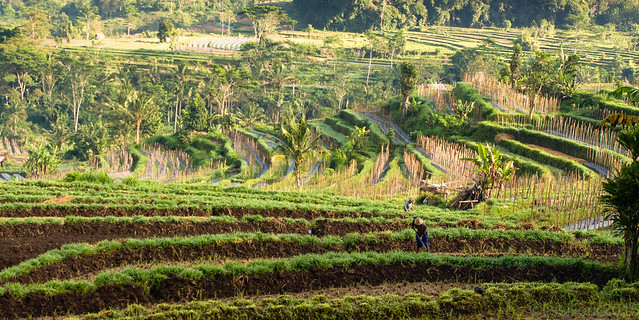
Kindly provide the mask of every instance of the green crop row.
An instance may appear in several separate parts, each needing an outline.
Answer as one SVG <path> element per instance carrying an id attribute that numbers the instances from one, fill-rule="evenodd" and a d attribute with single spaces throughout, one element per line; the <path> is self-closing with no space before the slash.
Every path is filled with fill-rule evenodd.
<path id="1" fill-rule="evenodd" d="M 231 261 L 222 266 L 214 264 L 204 264 L 192 267 L 163 265 L 157 265 L 148 269 L 129 267 L 119 271 L 109 270 L 98 274 L 93 281 L 75 280 L 61 281 L 55 280 L 40 284 L 26 285 L 10 283 L 0 287 L 0 296 L 10 295 L 17 299 L 33 292 L 50 296 L 66 292 L 87 292 L 103 286 L 133 284 L 150 289 L 157 288 L 171 274 L 195 281 L 204 277 L 213 279 L 219 276 L 232 275 L 264 275 L 285 272 L 305 272 L 318 269 L 329 270 L 336 267 L 347 268 L 358 266 L 393 265 L 420 265 L 433 267 L 443 265 L 449 265 L 460 268 L 480 269 L 497 267 L 501 268 L 538 269 L 542 268 L 569 269 L 573 276 L 577 276 L 585 281 L 604 275 L 617 274 L 617 268 L 600 263 L 571 258 L 511 256 L 504 256 L 497 258 L 452 256 L 431 254 L 426 252 L 418 253 L 400 252 L 382 253 L 371 252 L 359 253 L 341 253 L 331 252 L 323 254 L 306 254 L 286 259 L 253 260 L 245 264 L 235 261 Z"/>
<path id="2" fill-rule="evenodd" d="M 475 135 L 476 140 L 481 140 L 494 141 L 495 137 L 500 133 L 506 133 L 511 135 L 520 142 L 534 144 L 554 150 L 558 150 L 571 156 L 591 161 L 590 156 L 598 148 L 591 146 L 585 145 L 574 141 L 542 132 L 527 129 L 523 128 L 505 127 L 497 124 L 484 121 L 479 124 L 479 128 Z M 605 149 L 600 151 L 608 154 L 615 158 L 628 163 L 629 159 L 625 156 L 610 150 Z"/>
<path id="3" fill-rule="evenodd" d="M 452 91 L 455 97 L 465 102 L 475 103 L 475 108 L 480 108 L 482 116 L 482 119 L 489 120 L 494 120 L 501 111 L 490 104 L 491 98 L 481 95 L 470 83 L 459 82 L 456 86 Z"/>
<path id="4" fill-rule="evenodd" d="M 183 237 L 111 240 L 106 240 L 93 245 L 83 243 L 79 244 L 68 244 L 59 249 L 49 251 L 37 257 L 0 271 L 0 282 L 31 272 L 36 269 L 74 257 L 93 255 L 138 248 L 195 247 L 246 242 L 255 242 L 262 243 L 273 242 L 282 244 L 291 243 L 327 248 L 333 247 L 348 251 L 363 243 L 378 244 L 399 241 L 411 241 L 414 237 L 414 232 L 409 229 L 401 231 L 388 231 L 380 233 L 369 233 L 365 234 L 351 233 L 343 236 L 331 235 L 320 237 L 295 234 L 283 234 L 277 235 L 260 233 L 244 233 L 205 235 Z M 578 240 L 573 233 L 553 232 L 538 230 L 491 230 L 459 228 L 450 229 L 430 228 L 429 233 L 432 242 L 438 239 L 496 239 L 553 242 L 586 246 L 590 244 L 597 244 L 622 245 L 622 239 L 601 233 L 587 235 L 581 234 L 582 240 Z M 144 223 L 149 220 L 162 221 L 167 219 L 141 219 L 141 221 L 131 220 L 133 222 Z M 222 222 L 237 223 L 230 218 Z M 298 221 L 287 221 L 287 223 L 298 223 Z M 68 223 L 78 223 L 74 219 Z M 219 222 L 214 219 L 209 221 Z"/>
<path id="5" fill-rule="evenodd" d="M 222 208 L 243 208 L 277 210 L 307 210 L 329 212 L 339 212 L 393 215 L 400 214 L 402 201 L 374 201 L 334 196 L 293 192 L 264 191 L 244 188 L 221 188 L 217 187 L 167 184 L 144 184 L 129 186 L 122 184 L 97 185 L 88 183 L 43 182 L 22 182 L 0 184 L 0 207 L 7 209 L 56 208 L 98 208 L 104 206 L 135 210 L 161 210 L 182 208 L 199 212 Z M 60 204 L 50 203 L 44 205 L 43 201 L 63 196 L 73 196 L 65 200 L 69 203 Z M 431 207 L 419 207 L 417 212 L 446 212 L 447 210 Z"/>
<path id="6" fill-rule="evenodd" d="M 591 311 L 586 313 L 593 317 L 606 314 L 606 309 L 616 305 L 627 312 L 611 312 L 611 316 L 630 319 L 639 307 L 636 303 L 639 299 L 639 284 L 629 284 L 613 279 L 602 289 L 591 283 L 489 283 L 481 285 L 485 293 L 479 294 L 471 290 L 454 288 L 444 292 L 435 298 L 419 293 L 396 295 L 391 294 L 371 296 L 363 294 L 330 299 L 323 295 L 319 295 L 306 299 L 294 298 L 287 295 L 261 299 L 258 301 L 242 298 L 226 302 L 215 300 L 189 302 L 185 304 L 161 304 L 150 307 L 134 304 L 120 310 L 108 310 L 84 316 L 86 320 L 99 319 L 196 319 L 202 317 L 209 319 L 255 319 L 259 320 L 282 319 L 307 319 L 318 320 L 341 319 L 370 319 L 374 320 L 395 319 L 447 319 L 480 314 L 482 318 L 510 318 L 514 313 L 518 318 L 529 312 L 555 310 L 561 310 L 566 314 L 575 314 L 581 307 Z"/>
<path id="7" fill-rule="evenodd" d="M 581 231 L 559 232 L 547 231 L 539 229 L 527 230 L 516 229 L 516 225 L 502 225 L 513 229 L 470 229 L 462 227 L 458 228 L 448 228 L 444 226 L 453 226 L 463 217 L 443 217 L 436 215 L 418 215 L 414 215 L 421 217 L 426 225 L 430 227 L 429 232 L 433 237 L 456 238 L 468 238 L 534 240 L 558 242 L 573 242 L 577 237 L 592 244 L 606 244 L 621 245 L 621 238 L 611 233 L 601 231 L 585 232 Z M 240 219 L 230 216 L 211 216 L 205 219 L 190 217 L 168 216 L 157 216 L 147 217 L 143 216 L 121 217 L 108 216 L 104 217 L 90 217 L 68 216 L 63 219 L 51 218 L 6 218 L 0 219 L 0 226 L 18 226 L 24 224 L 62 224 L 71 225 L 85 223 L 127 224 L 134 223 L 146 224 L 157 223 L 226 223 L 230 224 L 244 222 L 267 222 L 274 218 L 265 217 L 258 215 L 245 215 Z M 319 218 L 312 220 L 285 218 L 276 218 L 288 224 L 300 224 L 314 229 L 320 220 L 332 223 L 338 223 L 343 222 L 359 224 L 391 224 L 400 223 L 408 226 L 413 218 L 396 218 L 390 219 L 383 217 L 336 218 L 332 219 Z M 481 226 L 488 228 L 493 226 L 487 223 L 481 222 Z M 464 216 L 464 218 L 472 218 L 475 216 Z"/>
<path id="8" fill-rule="evenodd" d="M 359 127 L 366 127 L 370 132 L 369 134 L 373 143 L 378 146 L 389 143 L 389 139 L 381 130 L 377 124 L 373 122 L 350 110 L 343 110 L 338 113 L 337 117 L 345 120 L 349 123 Z"/>
<path id="9" fill-rule="evenodd" d="M 553 155 L 544 151 L 532 148 L 515 140 L 503 139 L 498 142 L 498 145 L 507 149 L 516 154 L 523 156 L 559 169 L 566 172 L 576 173 L 583 177 L 597 177 L 596 173 L 584 166 L 573 160 L 558 156 Z"/>
<path id="10" fill-rule="evenodd" d="M 317 130 L 322 133 L 322 135 L 327 137 L 333 141 L 337 146 L 342 146 L 348 142 L 348 138 L 343 134 L 335 130 L 324 122 L 318 121 L 309 121 L 309 125 L 313 127 Z"/>

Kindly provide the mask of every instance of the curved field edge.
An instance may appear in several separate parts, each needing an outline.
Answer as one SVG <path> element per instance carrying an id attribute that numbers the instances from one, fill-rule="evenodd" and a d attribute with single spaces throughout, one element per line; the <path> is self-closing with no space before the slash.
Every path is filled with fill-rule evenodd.
<path id="1" fill-rule="evenodd" d="M 393 215 L 401 213 L 403 201 L 372 201 L 336 196 L 291 192 L 264 191 L 242 188 L 225 188 L 202 186 L 171 185 L 143 187 L 129 187 L 125 185 L 104 185 L 65 183 L 32 182 L 22 184 L 17 182 L 13 183 L 0 184 L 0 207 L 5 217 L 43 214 L 51 216 L 64 216 L 60 212 L 66 210 L 72 211 L 89 210 L 97 211 L 102 210 L 122 211 L 127 209 L 136 210 L 181 211 L 185 214 L 200 215 L 225 209 L 281 210 L 314 211 Z M 449 210 L 432 207 L 415 208 L 417 212 L 451 212 Z"/>
<path id="2" fill-rule="evenodd" d="M 194 267 L 170 266 L 157 266 L 150 269 L 128 268 L 118 271 L 108 271 L 100 274 L 92 281 L 52 281 L 41 284 L 23 285 L 13 283 L 0 287 L 0 303 L 7 308 L 0 309 L 0 317 L 45 316 L 55 314 L 96 312 L 103 309 L 119 307 L 132 303 L 150 303 L 188 301 L 195 299 L 203 299 L 233 297 L 238 295 L 277 294 L 306 291 L 324 288 L 349 286 L 365 283 L 373 285 L 391 282 L 455 281 L 460 282 L 483 282 L 488 281 L 511 282 L 531 281 L 550 282 L 590 282 L 602 287 L 618 275 L 617 268 L 599 263 L 575 259 L 532 257 L 515 257 L 505 256 L 500 258 L 462 257 L 434 255 L 426 253 L 412 254 L 402 252 L 380 253 L 368 252 L 364 253 L 336 253 L 303 255 L 289 259 L 258 260 L 243 264 L 234 260 L 222 266 L 205 264 Z M 90 304 L 77 301 L 95 301 Z"/>
<path id="3" fill-rule="evenodd" d="M 454 288 L 442 293 L 436 298 L 420 293 L 412 293 L 401 295 L 390 294 L 374 296 L 364 294 L 331 299 L 323 295 L 317 295 L 312 298 L 300 299 L 285 295 L 256 300 L 241 298 L 226 302 L 217 300 L 197 301 L 181 304 L 172 304 L 164 303 L 148 307 L 137 304 L 132 304 L 120 310 L 107 310 L 94 314 L 85 315 L 84 319 L 179 319 L 206 315 L 210 319 L 404 319 L 418 318 L 441 319 L 450 319 L 451 315 L 468 316 L 473 314 L 490 315 L 520 315 L 525 312 L 542 314 L 552 309 L 563 310 L 568 313 L 575 314 L 582 310 L 589 316 L 607 315 L 630 316 L 638 309 L 639 290 L 633 285 L 613 280 L 602 289 L 591 283 L 491 283 L 481 284 L 484 294 L 479 294 L 474 291 Z M 597 313 L 592 312 L 593 307 L 597 309 Z"/>
<path id="4" fill-rule="evenodd" d="M 68 244 L 59 249 L 49 251 L 37 257 L 0 271 L 0 284 L 8 282 L 29 283 L 44 282 L 54 279 L 66 279 L 100 271 L 107 268 L 148 261 L 158 262 L 177 261 L 271 258 L 279 258 L 311 253 L 342 252 L 362 252 L 377 249 L 383 252 L 410 249 L 413 245 L 414 233 L 411 229 L 397 232 L 388 232 L 363 234 L 353 233 L 342 236 L 330 236 L 318 237 L 295 234 L 274 235 L 261 233 L 244 233 L 165 238 L 113 240 L 102 241 L 94 245 L 86 244 Z M 549 255 L 568 257 L 584 257 L 589 260 L 615 262 L 621 250 L 619 238 L 616 244 L 601 244 L 596 240 L 577 239 L 571 234 L 546 232 L 537 230 L 521 231 L 455 229 L 437 229 L 430 229 L 431 250 L 438 253 L 491 254 L 505 254 Z"/>
<path id="5" fill-rule="evenodd" d="M 96 243 L 104 240 L 137 238 L 190 236 L 244 232 L 258 232 L 280 234 L 298 234 L 307 235 L 309 231 L 315 236 L 346 235 L 350 233 L 360 233 L 396 231 L 407 230 L 411 218 L 387 219 L 382 217 L 330 219 L 320 218 L 312 220 L 266 217 L 251 215 L 246 215 L 239 219 L 229 216 L 201 218 L 191 217 L 96 217 L 92 218 L 80 217 L 67 217 L 63 219 L 44 218 L 8 219 L 5 224 L 0 224 L 0 241 L 3 245 L 0 249 L 0 268 L 6 268 L 36 257 L 50 250 L 60 248 L 66 244 L 83 242 Z M 621 239 L 609 233 L 575 231 L 568 233 L 561 232 L 549 233 L 540 229 L 527 230 L 523 228 L 501 224 L 496 224 L 491 227 L 477 220 L 462 220 L 454 222 L 431 221 L 431 217 L 423 217 L 430 229 L 432 237 L 451 236 L 462 238 L 467 237 L 522 237 L 522 240 L 569 241 L 573 237 L 588 241 L 592 244 L 604 245 L 608 244 L 619 245 Z M 524 233 L 508 233 L 504 231 L 527 231 Z M 438 231 L 438 229 L 451 229 L 447 231 Z M 471 228 L 476 231 L 466 231 Z"/>

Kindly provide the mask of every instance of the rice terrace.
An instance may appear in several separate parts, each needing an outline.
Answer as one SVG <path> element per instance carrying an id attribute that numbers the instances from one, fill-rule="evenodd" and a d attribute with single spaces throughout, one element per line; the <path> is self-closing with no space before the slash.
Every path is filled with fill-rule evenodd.
<path id="1" fill-rule="evenodd" d="M 635 0 L 566 1 L 276 0 L 4 0 L 0 2 L 0 319 L 639 319 L 639 3 Z"/>

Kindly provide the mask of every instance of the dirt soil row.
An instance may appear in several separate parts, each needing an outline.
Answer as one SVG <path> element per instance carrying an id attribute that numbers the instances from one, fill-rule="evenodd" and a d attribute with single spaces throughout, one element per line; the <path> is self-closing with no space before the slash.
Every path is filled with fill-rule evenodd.
<path id="1" fill-rule="evenodd" d="M 95 274 L 106 269 L 135 264 L 205 261 L 237 260 L 263 258 L 286 258 L 308 253 L 347 252 L 364 252 L 371 251 L 380 252 L 413 250 L 414 242 L 410 240 L 394 240 L 386 239 L 380 234 L 380 243 L 360 242 L 348 248 L 337 246 L 322 247 L 294 242 L 267 242 L 253 241 L 201 246 L 175 246 L 160 248 L 151 248 L 147 247 L 122 250 L 92 255 L 72 257 L 59 262 L 43 266 L 27 274 L 0 282 L 0 285 L 7 282 L 40 283 L 56 279 L 63 280 Z M 499 256 L 505 254 L 523 254 L 541 256 L 583 257 L 593 260 L 610 263 L 617 262 L 621 250 L 620 246 L 598 245 L 588 246 L 577 244 L 553 242 L 495 239 L 436 238 L 431 240 L 431 252 L 446 254 L 481 255 Z"/>
<path id="2" fill-rule="evenodd" d="M 272 219 L 265 222 L 247 222 L 231 223 L 209 222 L 193 222 L 189 221 L 175 222 L 129 223 L 114 224 L 110 223 L 97 223 L 93 222 L 68 224 L 34 224 L 0 225 L 0 270 L 18 264 L 23 261 L 34 258 L 50 250 L 60 248 L 63 244 L 76 243 L 96 243 L 103 240 L 108 240 L 130 238 L 140 238 L 190 236 L 209 234 L 220 234 L 240 232 L 257 232 L 277 234 L 308 234 L 308 227 L 301 224 L 291 224 L 279 219 Z M 344 235 L 350 233 L 363 233 L 387 231 L 398 231 L 406 229 L 408 226 L 398 221 L 390 223 L 360 223 L 325 220 L 319 220 L 315 226 L 311 228 L 311 233 L 318 236 L 331 235 Z"/>
<path id="3" fill-rule="evenodd" d="M 446 264 L 435 266 L 419 264 L 415 265 L 384 265 L 343 267 L 339 266 L 327 269 L 314 269 L 306 271 L 256 275 L 227 275 L 219 276 L 214 279 L 208 278 L 192 280 L 175 275 L 171 275 L 151 290 L 131 284 L 101 287 L 94 291 L 83 293 L 68 292 L 50 296 L 39 293 L 29 293 L 26 297 L 17 299 L 7 294 L 0 297 L 0 318 L 7 318 L 45 316 L 64 314 L 80 314 L 97 312 L 107 308 L 119 308 L 131 303 L 152 304 L 164 302 L 184 302 L 194 300 L 227 298 L 239 295 L 272 294 L 281 294 L 340 287 L 348 287 L 358 284 L 378 285 L 389 282 L 465 282 L 469 283 L 486 282 L 551 282 L 591 282 L 601 286 L 616 276 L 615 272 L 591 274 L 583 274 L 579 268 L 561 268 L 548 266 L 522 267 L 508 268 L 500 266 L 478 269 L 454 266 Z"/>
<path id="4" fill-rule="evenodd" d="M 182 208 L 160 209 L 150 209 L 111 207 L 105 205 L 99 208 L 93 207 L 48 207 L 48 206 L 28 208 L 9 208 L 1 210 L 0 217 L 19 217 L 23 218 L 30 217 L 64 217 L 68 216 L 99 217 L 113 216 L 118 217 L 144 216 L 148 217 L 161 216 L 194 216 L 198 217 L 205 216 L 232 216 L 240 219 L 244 216 L 249 215 L 260 215 L 264 217 L 286 217 L 295 219 L 299 218 L 308 220 L 312 220 L 320 217 L 329 218 L 344 218 L 348 217 L 355 218 L 365 217 L 369 218 L 383 216 L 379 213 L 363 212 L 342 212 L 315 210 L 291 209 L 268 209 L 219 207 L 207 209 L 183 207 Z M 411 216 L 406 214 L 398 207 L 397 214 L 388 217 L 406 218 Z"/>

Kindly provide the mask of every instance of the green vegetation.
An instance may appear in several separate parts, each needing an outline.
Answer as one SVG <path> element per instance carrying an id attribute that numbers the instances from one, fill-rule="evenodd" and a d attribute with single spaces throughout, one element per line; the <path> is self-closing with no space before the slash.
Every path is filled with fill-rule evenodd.
<path id="1" fill-rule="evenodd" d="M 243 298 L 228 302 L 212 301 L 199 301 L 186 304 L 162 304 L 150 309 L 137 304 L 121 310 L 114 310 L 88 315 L 86 319 L 150 319 L 170 314 L 177 317 L 205 314 L 215 319 L 240 319 L 248 317 L 258 319 L 295 319 L 301 316 L 311 319 L 323 319 L 364 317 L 368 319 L 402 319 L 428 316 L 433 319 L 448 319 L 452 313 L 461 316 L 481 315 L 497 318 L 506 316 L 539 315 L 561 316 L 563 314 L 582 314 L 586 316 L 603 316 L 607 314 L 613 314 L 624 317 L 631 316 L 636 309 L 637 290 L 631 285 L 611 280 L 601 292 L 597 286 L 590 284 L 567 283 L 563 284 L 551 283 L 547 284 L 531 283 L 498 283 L 481 285 L 486 293 L 480 294 L 473 291 L 455 288 L 444 292 L 437 299 L 417 292 L 404 295 L 385 294 L 380 296 L 364 295 L 348 296 L 341 298 L 329 298 L 324 295 L 320 295 L 307 299 L 303 299 L 287 296 L 254 300 Z M 614 311 L 624 306 L 629 306 L 625 311 Z M 596 313 L 592 313 L 591 308 L 597 309 Z M 555 312 L 549 310 L 563 310 Z"/>
<path id="2" fill-rule="evenodd" d="M 0 256 L 0 295 L 8 307 L 0 309 L 0 318 L 79 316 L 101 309 L 89 318 L 393 318 L 577 318 L 581 315 L 631 319 L 638 310 L 636 285 L 612 278 L 637 279 L 636 127 L 623 132 L 639 115 L 637 83 L 639 9 L 633 1 L 496 2 L 384 0 L 376 1 L 289 0 L 277 2 L 226 0 L 159 1 L 11 0 L 0 2 L 0 233 L 7 248 Z M 428 229 L 433 253 L 408 253 L 414 245 L 413 218 L 420 218 Z M 437 293 L 432 297 L 407 293 L 416 286 Z M 342 290 L 354 286 L 363 296 L 345 297 Z M 261 296 L 286 293 L 304 295 L 303 299 Z M 479 184 L 487 196 L 478 198 L 473 183 Z M 402 208 L 408 198 L 418 199 L 413 208 Z M 340 290 L 330 300 L 315 290 L 334 292 Z M 380 295 L 393 285 L 398 295 Z"/>
<path id="3" fill-rule="evenodd" d="M 335 268 L 351 268 L 357 266 L 396 265 L 414 265 L 418 264 L 432 267 L 446 265 L 479 270 L 499 267 L 510 268 L 531 269 L 545 267 L 558 269 L 577 269 L 580 274 L 570 276 L 574 278 L 594 280 L 598 276 L 609 276 L 615 273 L 615 268 L 595 262 L 587 262 L 580 259 L 535 257 L 516 257 L 506 256 L 499 258 L 465 257 L 399 252 L 381 253 L 367 252 L 365 253 L 335 253 L 302 255 L 288 259 L 256 260 L 243 264 L 233 261 L 229 262 L 222 266 L 217 265 L 205 264 L 193 267 L 171 266 L 157 266 L 150 269 L 126 268 L 120 271 L 108 271 L 98 274 L 94 281 L 54 281 L 42 284 L 27 285 L 9 284 L 0 287 L 0 296 L 9 294 L 15 297 L 23 297 L 30 292 L 36 292 L 52 295 L 68 292 L 87 292 L 101 286 L 120 285 L 131 283 L 152 289 L 160 285 L 168 276 L 172 274 L 192 280 L 220 277 L 226 275 L 265 275 L 283 272 L 303 272 L 311 269 L 328 270 Z"/>

